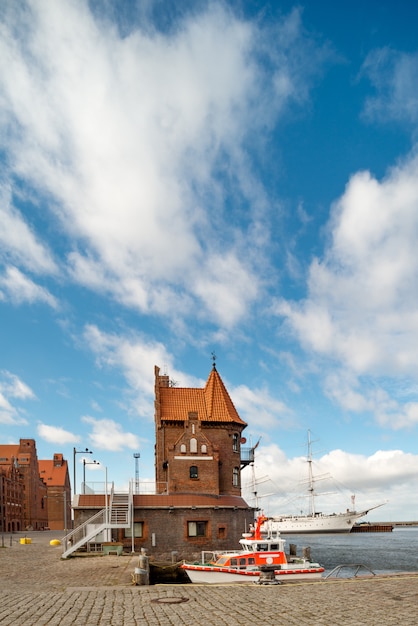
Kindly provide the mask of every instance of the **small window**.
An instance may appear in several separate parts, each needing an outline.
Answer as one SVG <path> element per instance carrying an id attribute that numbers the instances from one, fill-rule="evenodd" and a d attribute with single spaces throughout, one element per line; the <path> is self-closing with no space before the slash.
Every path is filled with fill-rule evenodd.
<path id="1" fill-rule="evenodd" d="M 207 523 L 206 521 L 192 521 L 188 522 L 188 536 L 191 537 L 206 537 L 206 533 Z"/>
<path id="2" fill-rule="evenodd" d="M 246 558 L 240 558 L 239 561 L 239 567 L 240 569 L 244 569 L 246 566 Z"/>
<path id="3" fill-rule="evenodd" d="M 233 450 L 234 452 L 238 452 L 239 450 L 239 434 L 235 433 L 233 435 Z"/>
<path id="4" fill-rule="evenodd" d="M 138 522 L 134 523 L 134 537 L 142 538 L 143 536 L 143 522 Z M 128 538 L 132 538 L 132 527 L 128 527 L 130 528 L 125 528 L 125 537 Z"/>
<path id="5" fill-rule="evenodd" d="M 184 454 L 187 452 L 186 444 L 181 444 L 180 448 L 180 452 Z"/>
<path id="6" fill-rule="evenodd" d="M 239 469 L 238 467 L 234 467 L 233 472 L 233 486 L 238 487 L 239 485 Z"/>
<path id="7" fill-rule="evenodd" d="M 201 448 L 201 452 L 202 454 L 206 454 L 207 452 L 207 448 L 206 444 L 202 444 Z"/>
<path id="8" fill-rule="evenodd" d="M 222 526 L 218 528 L 218 532 L 217 534 L 219 539 L 225 539 L 226 537 L 226 527 Z"/>
<path id="9" fill-rule="evenodd" d="M 191 438 L 190 441 L 190 452 L 193 453 L 197 453 L 197 439 L 195 438 Z"/>
<path id="10" fill-rule="evenodd" d="M 194 480 L 198 479 L 198 467 L 196 466 L 190 466 L 190 479 L 194 479 Z"/>

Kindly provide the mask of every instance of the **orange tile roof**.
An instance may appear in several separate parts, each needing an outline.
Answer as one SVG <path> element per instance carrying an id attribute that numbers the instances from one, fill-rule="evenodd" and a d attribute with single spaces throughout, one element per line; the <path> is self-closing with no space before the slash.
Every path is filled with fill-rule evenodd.
<path id="1" fill-rule="evenodd" d="M 203 421 L 226 422 L 233 422 L 246 426 L 246 423 L 241 419 L 217 370 L 213 368 L 204 388 L 192 388 L 160 387 L 161 419 L 166 421 L 187 420 L 189 412 L 197 412 L 199 420 Z"/>
<path id="2" fill-rule="evenodd" d="M 194 506 L 198 507 L 241 508 L 251 508 L 242 497 L 238 496 L 223 495 L 219 496 L 203 495 L 177 494 L 140 494 L 134 496 L 134 507 L 149 508 L 184 507 L 189 508 Z M 74 508 L 104 508 L 105 504 L 105 496 L 102 494 L 80 494 L 78 497 L 78 505 Z"/>
<path id="3" fill-rule="evenodd" d="M 19 453 L 19 444 L 11 444 L 7 445 L 0 445 L 0 465 L 10 465 L 12 457 L 17 458 Z M 1 461 L 1 459 L 7 459 L 7 461 Z"/>
<path id="4" fill-rule="evenodd" d="M 60 486 L 64 487 L 66 483 L 67 467 L 67 461 L 63 460 L 61 466 L 54 465 L 54 460 L 39 460 L 38 463 L 40 476 L 45 483 L 49 486 Z"/>

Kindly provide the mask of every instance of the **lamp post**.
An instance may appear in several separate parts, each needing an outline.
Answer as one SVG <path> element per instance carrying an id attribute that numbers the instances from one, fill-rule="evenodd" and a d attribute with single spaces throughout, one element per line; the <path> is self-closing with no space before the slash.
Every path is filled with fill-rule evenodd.
<path id="1" fill-rule="evenodd" d="M 92 462 L 87 462 L 85 458 L 83 458 L 83 494 L 85 494 L 85 466 L 88 465 L 93 464 L 91 465 L 98 464 L 100 463 L 94 459 Z"/>
<path id="2" fill-rule="evenodd" d="M 106 541 L 109 541 L 109 531 L 108 527 L 107 527 L 110 520 L 109 519 L 109 515 L 108 494 L 108 473 L 107 466 L 105 466 L 101 463 L 99 461 L 99 465 L 101 466 L 105 473 L 105 483 L 104 487 L 105 499 L 105 520 L 106 528 L 105 533 L 106 537 Z"/>
<path id="3" fill-rule="evenodd" d="M 76 454 L 92 454 L 94 453 L 87 448 L 84 449 L 86 450 L 77 450 L 74 446 L 73 451 L 73 462 L 74 482 L 74 487 L 73 492 L 74 490 L 74 495 L 76 495 Z"/>

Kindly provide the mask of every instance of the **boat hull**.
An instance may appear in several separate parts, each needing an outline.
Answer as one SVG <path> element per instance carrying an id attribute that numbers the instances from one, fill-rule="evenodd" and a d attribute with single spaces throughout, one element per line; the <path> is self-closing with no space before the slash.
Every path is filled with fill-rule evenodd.
<path id="1" fill-rule="evenodd" d="M 358 513 L 352 512 L 345 514 L 326 515 L 304 516 L 285 516 L 278 518 L 274 518 L 269 521 L 270 528 L 282 534 L 308 534 L 331 533 L 350 533 L 352 528 L 357 520 L 364 516 L 367 512 Z"/>
<path id="2" fill-rule="evenodd" d="M 209 584 L 222 584 L 259 582 L 261 574 L 259 570 L 238 570 L 231 568 L 221 568 L 213 566 L 183 564 L 181 567 L 186 571 L 188 576 L 192 583 Z M 318 567 L 286 569 L 275 571 L 275 581 L 281 583 L 305 580 L 320 580 L 325 569 L 319 566 Z"/>

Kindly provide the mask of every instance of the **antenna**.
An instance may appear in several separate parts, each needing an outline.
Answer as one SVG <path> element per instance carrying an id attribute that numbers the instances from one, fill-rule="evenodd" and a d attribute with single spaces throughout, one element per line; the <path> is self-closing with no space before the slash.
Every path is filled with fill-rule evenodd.
<path id="1" fill-rule="evenodd" d="M 133 456 L 135 460 L 135 493 L 138 494 L 139 492 L 139 463 L 140 453 L 138 452 L 133 454 Z"/>

